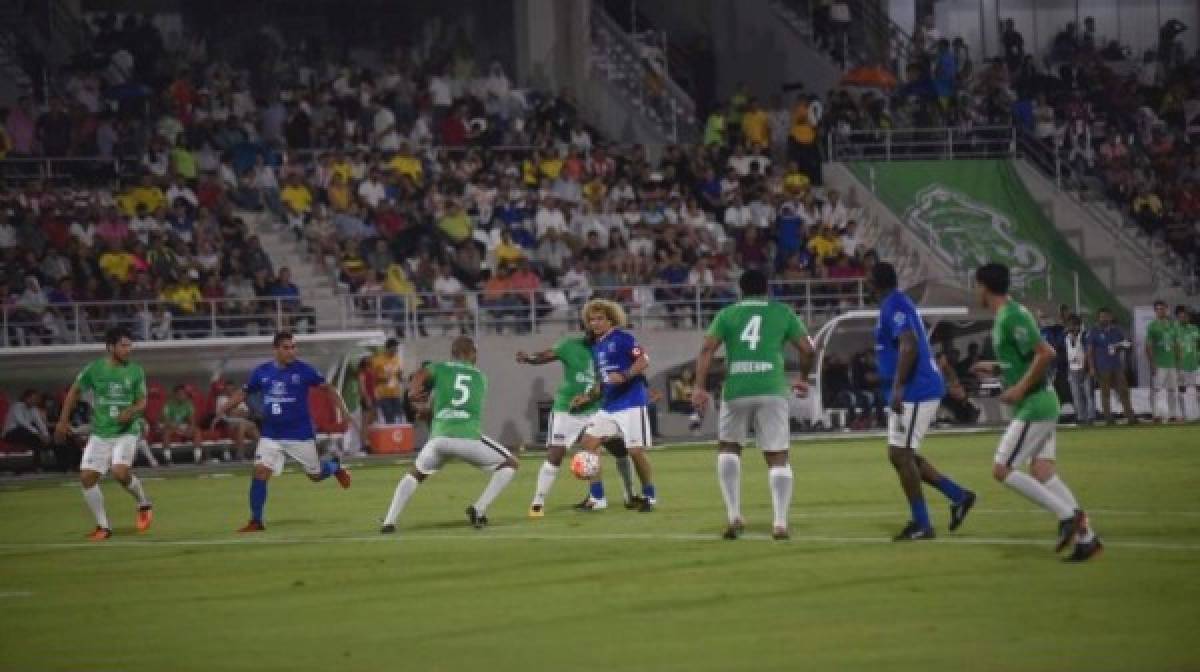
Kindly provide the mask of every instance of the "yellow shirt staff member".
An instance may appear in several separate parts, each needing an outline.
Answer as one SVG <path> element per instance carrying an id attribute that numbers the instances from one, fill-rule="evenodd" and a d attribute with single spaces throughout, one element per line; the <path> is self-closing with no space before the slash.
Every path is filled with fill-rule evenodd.
<path id="1" fill-rule="evenodd" d="M 403 406 L 403 389 L 401 378 L 403 372 L 402 359 L 398 352 L 398 339 L 388 338 L 383 351 L 373 356 L 370 363 L 371 374 L 374 382 L 374 393 L 377 411 L 383 424 L 396 424 L 405 422 Z"/>

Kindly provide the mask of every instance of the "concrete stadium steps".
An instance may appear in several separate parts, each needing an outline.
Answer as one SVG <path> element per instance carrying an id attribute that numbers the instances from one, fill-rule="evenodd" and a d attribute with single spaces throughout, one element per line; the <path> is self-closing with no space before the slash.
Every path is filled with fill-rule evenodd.
<path id="1" fill-rule="evenodd" d="M 294 234 L 286 230 L 268 214 L 240 210 L 236 215 L 245 221 L 252 235 L 257 235 L 268 254 L 275 269 L 285 266 L 290 269 L 293 282 L 299 287 L 303 303 L 316 311 L 318 329 L 324 331 L 348 327 L 343 312 L 343 301 L 336 294 L 336 283 L 332 273 L 320 271 L 307 253 L 302 242 L 296 240 Z"/>

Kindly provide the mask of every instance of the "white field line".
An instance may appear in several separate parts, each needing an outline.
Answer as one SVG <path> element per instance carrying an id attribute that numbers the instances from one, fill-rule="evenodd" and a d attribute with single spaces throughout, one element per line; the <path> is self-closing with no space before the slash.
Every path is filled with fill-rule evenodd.
<path id="1" fill-rule="evenodd" d="M 1 551 L 101 549 L 105 548 L 202 547 L 273 545 L 324 545 L 337 544 L 469 541 L 474 542 L 501 541 L 603 542 L 638 541 L 727 543 L 716 534 L 684 533 L 585 533 L 575 534 L 486 532 L 433 534 L 427 533 L 406 533 L 402 530 L 394 535 L 381 535 L 338 537 L 295 538 L 262 536 L 213 539 L 147 540 L 111 540 L 104 542 L 41 542 L 0 544 Z M 889 537 L 866 537 L 811 535 L 794 535 L 789 542 L 775 542 L 766 534 L 746 534 L 742 539 L 753 542 L 762 542 L 823 545 L 889 545 L 895 543 Z M 1031 546 L 1050 548 L 1052 540 L 1044 538 L 942 537 L 935 540 L 922 543 L 973 546 Z M 1200 544 L 1169 543 L 1135 540 L 1106 540 L 1105 547 L 1156 550 L 1200 551 Z"/>
<path id="2" fill-rule="evenodd" d="M 4 591 L 0 593 L 0 599 L 24 598 L 33 596 L 33 593 L 29 591 Z"/>

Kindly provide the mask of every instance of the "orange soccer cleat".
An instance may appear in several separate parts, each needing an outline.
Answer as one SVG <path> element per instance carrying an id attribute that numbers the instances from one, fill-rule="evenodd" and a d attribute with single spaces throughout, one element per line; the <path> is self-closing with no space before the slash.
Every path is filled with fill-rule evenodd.
<path id="1" fill-rule="evenodd" d="M 101 541 L 109 539 L 112 535 L 112 530 L 108 528 L 97 526 L 94 531 L 87 535 L 87 538 L 92 541 Z"/>
<path id="2" fill-rule="evenodd" d="M 260 532 L 265 530 L 265 527 L 261 521 L 251 520 L 244 526 L 236 531 L 240 533 Z"/>
<path id="3" fill-rule="evenodd" d="M 342 489 L 348 489 L 351 485 L 352 480 L 350 471 L 341 466 L 333 475 Z"/>
<path id="4" fill-rule="evenodd" d="M 148 505 L 140 507 L 137 512 L 136 524 L 136 528 L 139 533 L 144 533 L 149 530 L 154 518 L 152 507 Z"/>

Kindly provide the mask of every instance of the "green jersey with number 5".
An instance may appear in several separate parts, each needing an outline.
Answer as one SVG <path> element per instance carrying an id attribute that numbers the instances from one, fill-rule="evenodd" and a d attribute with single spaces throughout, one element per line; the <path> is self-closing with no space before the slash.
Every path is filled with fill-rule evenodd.
<path id="1" fill-rule="evenodd" d="M 787 342 L 806 337 L 808 333 L 804 323 L 787 304 L 765 299 L 746 299 L 721 309 L 706 333 L 725 344 L 728 370 L 723 389 L 723 398 L 727 400 L 752 396 L 790 396 L 791 386 L 785 372 L 783 351 Z"/>
<path id="2" fill-rule="evenodd" d="M 431 439 L 437 437 L 472 439 L 480 439 L 484 401 L 487 391 L 487 380 L 485 375 L 471 364 L 459 361 L 448 361 L 426 365 L 433 386 L 432 405 Z"/>

